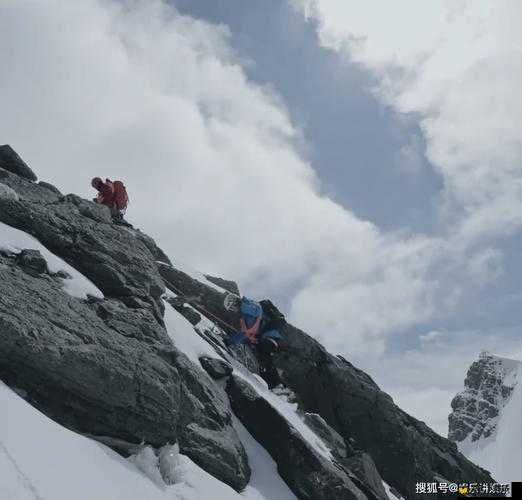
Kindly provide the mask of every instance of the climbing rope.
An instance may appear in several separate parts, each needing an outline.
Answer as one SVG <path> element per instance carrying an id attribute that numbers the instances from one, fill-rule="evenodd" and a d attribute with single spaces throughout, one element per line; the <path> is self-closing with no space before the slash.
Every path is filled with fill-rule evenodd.
<path id="1" fill-rule="evenodd" d="M 169 284 L 168 288 L 170 288 L 187 303 L 199 312 L 204 315 L 212 318 L 226 328 L 233 332 L 237 331 L 237 328 L 231 325 L 217 316 L 206 309 L 200 304 L 196 304 L 187 299 L 183 292 L 169 281 Z"/>

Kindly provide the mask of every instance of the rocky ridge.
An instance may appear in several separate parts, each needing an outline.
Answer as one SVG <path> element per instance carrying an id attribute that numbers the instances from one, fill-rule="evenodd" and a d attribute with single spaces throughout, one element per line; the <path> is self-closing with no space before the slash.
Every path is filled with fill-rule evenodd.
<path id="1" fill-rule="evenodd" d="M 288 347 L 277 355 L 276 365 L 299 410 L 293 414 L 289 402 L 265 389 L 253 375 L 259 372 L 255 354 L 248 346 L 231 353 L 225 349 L 221 324 L 235 321 L 223 307 L 224 287 L 236 291 L 236 284 L 220 278 L 193 276 L 178 268 L 150 237 L 135 228 L 113 224 L 108 209 L 74 195 L 63 196 L 52 184 L 36 182 L 36 175 L 10 147 L 1 146 L 0 155 L 0 221 L 36 238 L 44 247 L 83 274 L 102 292 L 103 297 L 73 298 L 63 286 L 69 276 L 50 271 L 43 256 L 33 249 L 0 247 L 0 378 L 58 423 L 106 443 L 122 454 L 144 442 L 157 448 L 178 442 L 181 451 L 210 473 L 239 491 L 248 484 L 251 471 L 245 451 L 231 421 L 234 413 L 277 463 L 279 473 L 299 499 L 388 499 L 382 485 L 382 478 L 406 499 L 431 497 L 414 494 L 416 481 L 492 482 L 490 475 L 460 454 L 455 445 L 398 408 L 370 377 L 344 359 L 331 354 L 307 334 L 288 324 L 284 332 Z M 188 319 L 195 334 L 206 341 L 215 353 L 196 364 L 180 349 L 165 325 L 165 306 Z"/>

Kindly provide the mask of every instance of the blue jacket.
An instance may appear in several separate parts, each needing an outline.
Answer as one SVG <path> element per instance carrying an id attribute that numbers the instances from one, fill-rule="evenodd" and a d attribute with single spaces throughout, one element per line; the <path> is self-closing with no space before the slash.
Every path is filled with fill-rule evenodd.
<path id="1" fill-rule="evenodd" d="M 259 317 L 259 316 L 263 316 L 263 310 L 260 304 L 250 299 L 243 297 L 241 301 L 240 311 L 241 317 L 245 322 L 248 327 L 252 326 Z M 260 328 L 256 336 L 258 342 L 266 338 L 270 338 L 276 340 L 282 339 L 282 336 L 277 329 L 267 329 L 269 323 L 267 318 L 262 317 Z M 230 340 L 231 344 L 236 345 L 243 343 L 249 342 L 248 337 L 243 332 L 239 331 L 230 336 Z"/>

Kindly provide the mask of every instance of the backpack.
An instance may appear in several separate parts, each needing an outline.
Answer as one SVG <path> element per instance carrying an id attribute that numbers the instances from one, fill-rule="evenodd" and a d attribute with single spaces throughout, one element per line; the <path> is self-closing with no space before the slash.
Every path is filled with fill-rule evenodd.
<path id="1" fill-rule="evenodd" d="M 271 328 L 281 328 L 287 324 L 285 317 L 273 303 L 268 299 L 266 299 L 259 302 L 267 319 Z"/>
<path id="2" fill-rule="evenodd" d="M 125 212 L 129 201 L 129 198 L 125 186 L 122 181 L 117 180 L 113 182 L 114 198 L 114 203 L 117 209 L 121 212 Z"/>

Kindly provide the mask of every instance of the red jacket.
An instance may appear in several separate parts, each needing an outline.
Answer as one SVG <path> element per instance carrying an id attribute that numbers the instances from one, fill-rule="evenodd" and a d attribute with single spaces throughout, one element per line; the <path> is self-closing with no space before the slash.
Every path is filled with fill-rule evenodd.
<path id="1" fill-rule="evenodd" d="M 107 178 L 105 182 L 101 182 L 98 186 L 98 191 L 99 193 L 97 197 L 97 202 L 112 207 L 115 201 L 114 198 L 114 190 L 113 183 Z"/>

